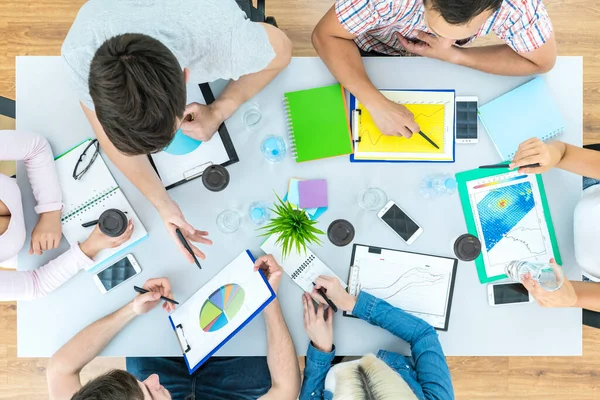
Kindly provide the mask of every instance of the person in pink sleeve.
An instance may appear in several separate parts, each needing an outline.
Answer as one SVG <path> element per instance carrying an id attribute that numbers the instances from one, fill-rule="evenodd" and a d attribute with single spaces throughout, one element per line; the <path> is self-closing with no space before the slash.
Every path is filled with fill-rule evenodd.
<path id="1" fill-rule="evenodd" d="M 50 146 L 44 138 L 36 134 L 6 130 L 0 132 L 0 160 L 23 160 L 37 204 L 34 211 L 39 215 L 39 219 L 33 231 L 28 253 L 40 255 L 45 251 L 57 248 L 61 240 L 62 232 L 61 220 L 62 196 Z M 119 246 L 131 237 L 133 227 L 130 221 L 128 229 L 121 237 L 111 238 L 101 233 L 97 227 L 83 243 L 74 245 L 67 252 L 35 271 L 13 271 L 0 269 L 0 301 L 21 300 L 30 300 L 44 296 L 60 286 L 87 265 L 93 264 L 93 258 L 103 249 Z M 20 191 L 14 179 L 0 174 L 0 265 L 13 264 L 17 255 L 25 244 L 26 232 Z"/>

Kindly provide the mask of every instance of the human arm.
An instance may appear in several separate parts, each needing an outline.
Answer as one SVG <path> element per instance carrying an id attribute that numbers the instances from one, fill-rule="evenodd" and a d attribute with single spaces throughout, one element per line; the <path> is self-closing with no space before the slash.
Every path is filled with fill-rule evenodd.
<path id="1" fill-rule="evenodd" d="M 61 239 L 62 229 L 60 221 L 60 211 L 63 207 L 61 190 L 55 166 L 52 150 L 46 139 L 39 135 L 22 131 L 0 130 L 0 160 L 15 160 L 24 162 L 28 177 L 37 203 L 35 210 L 39 217 L 38 222 L 33 230 L 29 254 L 35 253 L 39 255 L 44 251 L 58 247 Z"/>
<path id="2" fill-rule="evenodd" d="M 300 390 L 300 372 L 296 353 L 293 342 L 281 310 L 280 303 L 276 297 L 263 311 L 267 333 L 267 361 L 272 382 L 270 390 L 260 399 L 264 400 L 279 400 L 296 399 Z M 255 269 L 262 268 L 273 290 L 277 293 L 282 273 L 281 268 L 274 259 L 272 255 L 267 255 L 256 260 Z"/>
<path id="3" fill-rule="evenodd" d="M 519 168 L 519 172 L 537 174 L 545 172 L 555 167 L 580 175 L 598 179 L 600 179 L 600 152 L 575 146 L 559 141 L 554 141 L 546 143 L 537 138 L 532 138 L 520 144 L 517 152 L 514 157 L 510 166 L 512 168 Z M 524 165 L 534 164 L 539 163 L 541 167 L 533 168 L 523 168 Z"/>
<path id="4" fill-rule="evenodd" d="M 324 395 L 325 383 L 326 378 L 335 356 L 335 347 L 333 344 L 333 312 L 331 308 L 324 311 L 325 306 L 321 304 L 315 309 L 313 301 L 311 297 L 308 293 L 304 293 L 302 297 L 304 312 L 304 327 L 308 335 L 311 340 L 307 352 L 304 373 L 304 378 L 300 395 L 300 400 L 317 399 L 323 399 Z"/>
<path id="5" fill-rule="evenodd" d="M 169 196 L 158 176 L 152 167 L 146 155 L 128 156 L 121 153 L 109 140 L 97 117 L 95 112 L 81 103 L 82 108 L 91 125 L 102 148 L 117 167 L 157 209 L 169 233 L 179 249 L 190 263 L 194 262 L 193 258 L 178 239 L 175 229 L 179 228 L 185 237 L 190 241 L 205 244 L 213 244 L 207 237 L 207 232 L 197 230 L 187 222 L 179 207 Z M 205 259 L 204 254 L 196 247 L 190 243 L 191 248 L 198 257 Z"/>
<path id="6" fill-rule="evenodd" d="M 126 325 L 139 315 L 147 313 L 160 302 L 160 296 L 172 297 L 168 280 L 164 278 L 149 279 L 143 286 L 151 292 L 137 296 L 130 302 L 118 310 L 93 323 L 81 331 L 55 353 L 50 360 L 47 370 L 47 377 L 50 399 L 55 400 L 69 399 L 82 387 L 79 375 L 82 369 L 100 353 Z M 164 309 L 172 307 L 163 305 Z"/>
<path id="7" fill-rule="evenodd" d="M 347 293 L 336 278 L 326 277 L 320 277 L 316 279 L 317 287 L 325 287 L 327 296 L 341 309 L 372 324 L 383 328 L 406 342 L 410 345 L 418 381 L 427 399 L 450 399 L 454 397 L 450 373 L 437 334 L 432 326 L 423 320 L 365 292 L 360 292 L 357 298 Z M 313 292 L 312 296 L 322 301 L 318 293 Z"/>
<path id="8" fill-rule="evenodd" d="M 210 140 L 221 124 L 227 119 L 246 101 L 260 91 L 270 82 L 289 64 L 292 54 L 292 44 L 288 37 L 280 29 L 268 24 L 260 24 L 267 34 L 269 42 L 274 52 L 275 56 L 265 68 L 257 72 L 244 75 L 236 80 L 231 80 L 217 99 L 211 104 L 206 106 L 195 103 L 188 105 L 185 112 L 186 115 L 193 114 L 193 121 L 185 120 L 181 126 L 182 131 L 187 135 L 203 141 Z"/>
<path id="9" fill-rule="evenodd" d="M 314 29 L 312 36 L 312 42 L 315 49 L 334 77 L 368 109 L 381 132 L 387 135 L 393 135 L 409 137 L 415 132 L 419 132 L 419 127 L 414 120 L 414 116 L 408 109 L 385 98 L 373 84 L 367 74 L 358 48 L 353 40 L 358 34 L 368 30 L 365 26 L 353 28 L 343 26 L 340 22 L 336 13 L 336 4 L 324 16 Z M 373 6 L 368 1 L 363 9 L 368 9 Z M 370 10 L 370 15 L 377 15 L 374 10 Z M 351 33 L 346 29 L 352 29 Z"/>
<path id="10" fill-rule="evenodd" d="M 0 301 L 12 301 L 33 300 L 45 296 L 62 285 L 74 276 L 83 268 L 93 265 L 93 259 L 102 249 L 116 247 L 129 240 L 133 231 L 131 221 L 129 228 L 124 234 L 117 238 L 111 238 L 105 235 L 96 227 L 90 236 L 80 244 L 73 244 L 69 250 L 40 268 L 30 271 L 0 270 Z"/>

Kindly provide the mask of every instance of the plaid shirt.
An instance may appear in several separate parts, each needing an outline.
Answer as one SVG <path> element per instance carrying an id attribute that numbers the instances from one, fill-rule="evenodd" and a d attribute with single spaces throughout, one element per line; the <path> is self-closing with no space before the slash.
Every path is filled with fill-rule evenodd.
<path id="1" fill-rule="evenodd" d="M 337 0 L 335 8 L 338 19 L 343 27 L 350 33 L 356 36 L 355 41 L 358 46 L 365 51 L 375 51 L 381 53 L 395 55 L 403 55 L 405 51 L 396 37 L 396 33 L 408 38 L 415 39 L 417 30 L 431 33 L 424 21 L 424 9 L 423 0 Z M 546 9 L 541 0 L 504 0 L 500 8 L 480 28 L 474 36 L 457 42 L 456 45 L 461 46 L 469 44 L 477 37 L 484 36 L 493 31 L 502 40 L 516 52 L 529 52 L 540 48 L 550 38 L 552 31 L 552 25 Z"/>

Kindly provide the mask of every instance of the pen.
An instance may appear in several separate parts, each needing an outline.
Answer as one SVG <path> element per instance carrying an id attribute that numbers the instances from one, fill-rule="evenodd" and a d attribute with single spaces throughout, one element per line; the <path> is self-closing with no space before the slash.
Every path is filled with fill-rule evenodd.
<path id="1" fill-rule="evenodd" d="M 337 306 L 328 298 L 322 288 L 319 288 L 315 290 L 322 296 L 329 306 L 330 307 L 331 307 L 334 312 L 337 312 L 338 310 Z M 312 281 L 313 286 L 315 286 L 317 285 L 313 282 Z"/>
<path id="2" fill-rule="evenodd" d="M 186 239 L 185 238 L 179 228 L 176 228 L 176 233 L 179 239 L 186 249 L 192 256 L 196 265 L 197 265 L 199 269 L 203 269 L 202 268 L 197 258 Z"/>
<path id="3" fill-rule="evenodd" d="M 419 131 L 418 134 L 420 135 L 432 145 L 437 149 L 439 149 L 439 146 L 429 138 L 426 134 L 421 131 Z"/>
<path id="4" fill-rule="evenodd" d="M 508 169 L 510 164 L 502 163 L 499 164 L 485 165 L 478 167 L 481 169 L 485 169 L 502 168 L 506 168 Z M 540 163 L 533 163 L 535 164 L 530 164 L 519 167 L 520 168 L 535 168 L 540 167 Z"/>
<path id="5" fill-rule="evenodd" d="M 134 290 L 139 293 L 142 294 L 148 293 L 150 291 L 148 290 L 143 288 L 137 287 L 139 286 L 134 286 Z M 161 295 L 160 299 L 176 305 L 179 305 L 179 302 L 175 301 L 175 300 L 162 296 Z"/>

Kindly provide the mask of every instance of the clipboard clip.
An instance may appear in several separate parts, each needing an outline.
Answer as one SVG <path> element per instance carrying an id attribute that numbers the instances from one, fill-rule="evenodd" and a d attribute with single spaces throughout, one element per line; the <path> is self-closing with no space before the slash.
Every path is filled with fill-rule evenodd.
<path id="1" fill-rule="evenodd" d="M 189 352 L 191 348 L 186 338 L 184 333 L 182 324 L 178 324 L 175 330 L 178 341 L 183 353 L 185 354 Z"/>
<path id="2" fill-rule="evenodd" d="M 191 169 L 183 172 L 184 179 L 187 181 L 191 180 L 203 174 L 203 172 L 210 166 L 214 164 L 210 161 L 209 162 L 202 164 Z"/>
<path id="3" fill-rule="evenodd" d="M 356 109 L 352 110 L 352 126 L 351 126 L 353 142 L 358 143 L 361 141 L 361 137 L 359 135 L 359 120 L 361 117 L 361 113 L 362 113 L 360 109 Z"/>

